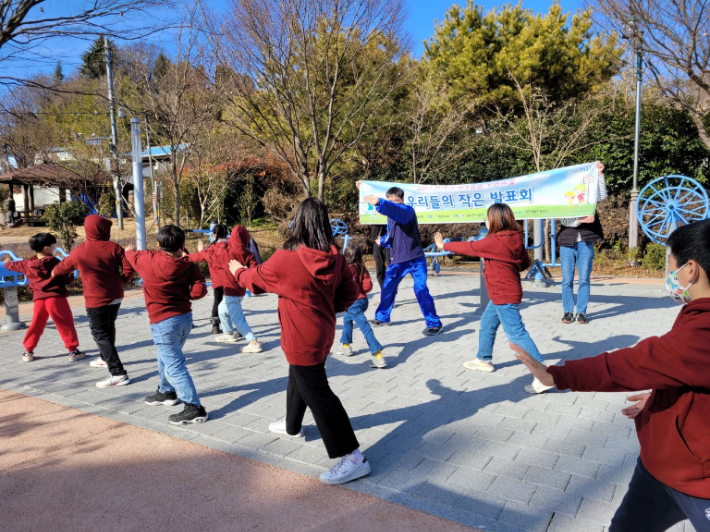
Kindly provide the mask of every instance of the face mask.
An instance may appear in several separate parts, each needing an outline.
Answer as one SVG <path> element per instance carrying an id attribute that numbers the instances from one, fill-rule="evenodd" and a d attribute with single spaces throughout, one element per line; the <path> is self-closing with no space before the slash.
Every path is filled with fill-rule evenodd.
<path id="1" fill-rule="evenodd" d="M 681 304 L 689 303 L 691 299 L 688 290 L 697 279 L 697 275 L 687 286 L 683 287 L 679 286 L 678 272 L 687 266 L 687 262 L 685 265 L 678 269 L 669 273 L 666 277 L 665 282 L 665 287 L 671 298 Z"/>

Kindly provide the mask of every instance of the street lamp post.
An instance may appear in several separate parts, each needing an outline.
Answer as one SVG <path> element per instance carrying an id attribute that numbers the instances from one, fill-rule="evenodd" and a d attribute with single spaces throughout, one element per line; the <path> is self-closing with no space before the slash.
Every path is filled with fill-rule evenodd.
<path id="1" fill-rule="evenodd" d="M 629 23 L 632 32 L 635 60 L 636 86 L 635 132 L 633 179 L 629 208 L 629 250 L 634 249 L 638 247 L 639 226 L 637 218 L 637 211 L 636 207 L 639 193 L 638 188 L 639 144 L 641 111 L 641 101 L 642 81 L 643 61 L 640 44 L 639 33 L 635 20 L 632 19 Z"/>

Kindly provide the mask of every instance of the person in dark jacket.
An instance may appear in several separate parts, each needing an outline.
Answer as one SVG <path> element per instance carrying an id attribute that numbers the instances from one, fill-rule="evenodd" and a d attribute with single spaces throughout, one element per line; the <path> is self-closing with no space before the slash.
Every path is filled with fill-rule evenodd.
<path id="1" fill-rule="evenodd" d="M 587 307 L 590 296 L 590 281 L 595 251 L 593 246 L 604 238 L 603 230 L 597 213 L 583 218 L 567 218 L 561 219 L 561 229 L 557 236 L 557 242 L 560 247 L 560 259 L 563 279 L 562 280 L 563 322 L 568 324 L 576 321 L 580 324 L 588 324 Z M 597 203 L 607 200 L 607 192 L 603 174 L 604 166 L 601 162 L 596 162 L 599 173 L 597 189 Z M 577 312 L 575 316 L 575 302 L 573 289 L 575 273 L 575 266 L 578 272 L 578 283 Z"/>
<path id="2" fill-rule="evenodd" d="M 133 278 L 134 272 L 127 260 L 123 248 L 110 240 L 112 223 L 109 219 L 96 215 L 88 215 L 85 220 L 86 241 L 73 250 L 65 259 L 52 270 L 52 276 L 72 274 L 78 268 L 82 281 L 86 310 L 92 335 L 100 351 L 100 358 L 89 363 L 93 367 L 108 369 L 110 374 L 107 378 L 96 383 L 96 387 L 103 388 L 127 385 L 131 382 L 116 349 L 116 321 L 124 293 L 124 285 Z"/>
<path id="3" fill-rule="evenodd" d="M 635 404 L 621 410 L 623 414 L 634 421 L 640 446 L 640 455 L 627 491 L 608 528 L 609 532 L 661 532 L 688 518 L 696 531 L 710 532 L 710 372 L 708 345 L 710 340 L 710 219 L 680 227 L 670 235 L 667 245 L 670 249 L 669 270 L 664 287 L 671 298 L 684 305 L 670 331 L 664 335 L 647 338 L 634 346 L 579 360 L 568 360 L 563 364 L 548 367 L 532 358 L 522 347 L 511 344 L 517 356 L 542 383 L 563 390 L 594 392 L 637 392 L 627 398 Z"/>
<path id="4" fill-rule="evenodd" d="M 436 312 L 435 305 L 427 286 L 427 266 L 418 226 L 418 221 L 414 208 L 404 203 L 404 191 L 397 187 L 391 187 L 386 194 L 386 200 L 370 195 L 363 199 L 374 206 L 379 213 L 388 217 L 387 232 L 386 236 L 379 239 L 380 246 L 391 248 L 391 263 L 386 272 L 379 305 L 372 323 L 376 325 L 383 325 L 390 322 L 390 316 L 394 306 L 399 284 L 406 275 L 411 274 L 414 281 L 414 291 L 426 323 L 426 335 L 438 335 L 444 327 Z"/>
<path id="5" fill-rule="evenodd" d="M 385 273 L 391 262 L 390 253 L 390 248 L 380 246 L 380 239 L 387 235 L 387 225 L 372 225 L 370 228 L 369 239 L 373 246 L 373 257 L 376 267 L 376 275 L 377 281 L 381 290 L 384 284 Z"/>
<path id="6" fill-rule="evenodd" d="M 489 232 L 486 237 L 473 242 L 444 243 L 441 233 L 435 234 L 435 243 L 439 249 L 466 256 L 485 258 L 484 281 L 491 300 L 480 318 L 479 343 L 476 359 L 463 363 L 465 368 L 476 371 L 493 372 L 495 368 L 492 363 L 493 351 L 497 331 L 501 324 L 509 341 L 518 343 L 526 348 L 537 361 L 543 361 L 538 349 L 524 326 L 520 312 L 520 305 L 523 293 L 520 273 L 530 267 L 530 261 L 525 245 L 523 233 L 508 204 L 493 204 L 488 208 L 486 224 Z M 545 392 L 551 388 L 534 379 L 532 383 L 524 388 L 526 392 L 535 394 Z"/>
<path id="7" fill-rule="evenodd" d="M 292 228 L 292 235 L 270 259 L 256 268 L 249 269 L 234 259 L 230 264 L 230 269 L 239 285 L 256 293 L 270 292 L 278 295 L 278 315 L 281 328 L 281 345 L 289 364 L 289 375 L 287 393 L 286 418 L 269 425 L 270 431 L 287 436 L 302 437 L 302 424 L 306 409 L 310 408 L 330 458 L 339 458 L 338 464 L 320 476 L 321 482 L 328 484 L 343 484 L 371 473 L 371 466 L 362 453 L 348 416 L 341 402 L 329 386 L 325 369 L 325 362 L 335 338 L 336 313 L 346 311 L 357 299 L 359 290 L 344 256 L 335 247 L 326 206 L 314 197 L 303 201 L 297 209 Z"/>

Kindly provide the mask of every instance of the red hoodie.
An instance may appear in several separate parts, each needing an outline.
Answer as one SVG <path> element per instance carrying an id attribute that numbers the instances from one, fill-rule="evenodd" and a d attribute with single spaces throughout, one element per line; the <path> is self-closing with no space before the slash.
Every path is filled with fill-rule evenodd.
<path id="1" fill-rule="evenodd" d="M 358 288 L 343 255 L 333 246 L 329 252 L 318 251 L 301 245 L 296 251 L 278 250 L 268 261 L 254 269 L 241 269 L 235 274 L 238 284 L 255 292 L 269 292 L 278 294 L 278 315 L 281 326 L 281 345 L 289 364 L 305 366 L 319 365 L 325 361 L 335 338 L 336 313 L 347 310 L 358 298 Z"/>
<path id="2" fill-rule="evenodd" d="M 154 324 L 175 316 L 191 313 L 191 300 L 199 300 L 207 294 L 205 278 L 196 264 L 190 262 L 187 257 L 175 258 L 162 251 L 126 251 L 126 257 L 129 263 L 143 280 L 143 286 L 150 323 Z"/>
<path id="3" fill-rule="evenodd" d="M 21 273 L 29 280 L 29 287 L 33 295 L 33 300 L 45 299 L 55 297 L 68 297 L 68 291 L 65 285 L 73 282 L 74 278 L 73 273 L 68 275 L 60 275 L 53 277 L 51 275 L 52 270 L 62 262 L 56 257 L 49 257 L 39 258 L 35 255 L 25 260 L 13 261 L 4 265 L 9 270 Z"/>
<path id="4" fill-rule="evenodd" d="M 487 236 L 475 242 L 461 242 L 445 244 L 443 249 L 456 254 L 483 258 L 486 260 L 484 274 L 484 279 L 489 296 L 492 302 L 497 305 L 508 304 L 519 304 L 522 300 L 523 291 L 520 277 L 520 273 L 530 267 L 530 260 L 525 248 L 523 233 L 519 231 L 502 231 Z"/>
<path id="5" fill-rule="evenodd" d="M 228 249 L 228 243 L 219 241 L 213 243 L 208 247 L 199 252 L 187 255 L 189 262 L 207 262 L 209 269 L 213 288 L 217 288 L 226 286 L 228 282 L 226 278 L 228 274 L 228 264 L 229 260 Z"/>
<path id="6" fill-rule="evenodd" d="M 682 493 L 710 500 L 710 350 L 710 297 L 693 301 L 683 307 L 670 332 L 662 336 L 647 338 L 635 346 L 580 360 L 568 361 L 562 366 L 548 367 L 558 389 L 607 392 L 653 389 L 652 394 L 641 413 L 634 419 L 641 448 L 641 460 L 648 471 L 657 479 Z"/>
<path id="7" fill-rule="evenodd" d="M 67 258 L 59 265 L 55 267 L 55 274 L 67 274 L 77 269 L 80 273 L 83 285 L 86 308 L 98 308 L 109 304 L 113 301 L 124 297 L 124 284 L 132 279 L 134 271 L 126 259 L 124 249 L 119 245 L 109 240 L 112 224 L 110 220 L 97 215 L 90 215 L 85 220 L 86 241 L 73 250 Z"/>
<path id="8" fill-rule="evenodd" d="M 249 244 L 251 237 L 247 229 L 238 225 L 233 228 L 230 234 L 228 250 L 229 260 L 236 260 L 240 263 L 248 268 L 256 268 L 258 264 L 254 255 L 249 249 Z M 239 297 L 244 296 L 246 291 L 244 287 L 239 285 L 234 277 L 229 270 L 228 263 L 225 265 L 227 281 L 224 286 L 224 295 Z M 260 289 L 253 292 L 257 294 L 264 293 Z"/>
<path id="9" fill-rule="evenodd" d="M 367 294 L 373 290 L 373 284 L 369 273 L 365 268 L 360 274 L 358 267 L 352 263 L 349 267 L 354 280 L 358 287 L 358 295 L 357 300 L 367 298 Z"/>

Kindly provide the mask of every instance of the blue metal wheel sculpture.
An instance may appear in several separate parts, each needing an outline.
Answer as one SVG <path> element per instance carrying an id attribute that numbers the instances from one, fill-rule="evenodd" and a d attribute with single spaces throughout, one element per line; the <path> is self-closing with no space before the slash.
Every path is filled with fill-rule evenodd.
<path id="1" fill-rule="evenodd" d="M 349 230 L 348 225 L 343 221 L 336 219 L 332 219 L 334 220 L 330 220 L 331 229 L 334 237 L 335 236 L 348 234 Z"/>
<path id="2" fill-rule="evenodd" d="M 639 194 L 637 205 L 637 219 L 642 229 L 651 241 L 665 245 L 668 237 L 677 227 L 710 218 L 710 210 L 708 194 L 701 184 L 689 177 L 678 175 L 668 175 L 654 180 L 645 186 Z"/>

